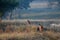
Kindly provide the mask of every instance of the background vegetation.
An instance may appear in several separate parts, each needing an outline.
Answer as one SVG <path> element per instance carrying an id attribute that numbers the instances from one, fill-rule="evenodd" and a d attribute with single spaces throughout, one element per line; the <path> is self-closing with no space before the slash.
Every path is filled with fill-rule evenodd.
<path id="1" fill-rule="evenodd" d="M 17 7 L 21 9 L 25 8 L 26 10 L 29 6 L 30 8 L 29 3 L 33 1 L 34 0 L 0 0 L 0 17 L 2 17 L 6 12 L 10 12 L 15 8 Z"/>

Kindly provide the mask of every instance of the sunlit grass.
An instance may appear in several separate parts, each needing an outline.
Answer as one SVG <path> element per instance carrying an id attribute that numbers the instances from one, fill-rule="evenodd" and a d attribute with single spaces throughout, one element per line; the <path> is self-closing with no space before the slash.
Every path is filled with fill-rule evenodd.
<path id="1" fill-rule="evenodd" d="M 60 39 L 60 33 L 50 32 L 52 31 L 48 31 L 44 32 L 27 32 L 29 33 L 24 32 L 18 33 L 19 32 L 7 33 L 0 34 L 0 39 L 2 40 L 6 40 L 11 39 L 11 40 L 15 39 L 18 40 L 16 39 L 21 40 L 26 40 L 24 39 L 28 40 L 26 39 L 31 40 L 36 40 L 34 39 L 40 40 L 38 39 L 47 40 L 56 40 Z"/>

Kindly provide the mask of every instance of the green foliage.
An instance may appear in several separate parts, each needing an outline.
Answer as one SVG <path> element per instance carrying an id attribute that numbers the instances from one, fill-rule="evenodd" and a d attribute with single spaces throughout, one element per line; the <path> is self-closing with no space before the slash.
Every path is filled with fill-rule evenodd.
<path id="1" fill-rule="evenodd" d="M 19 4 L 18 1 L 19 0 L 0 0 L 0 16 L 1 18 L 3 14 L 7 11 L 9 11 L 13 9 Z"/>
<path id="2" fill-rule="evenodd" d="M 33 1 L 31 0 L 0 0 L 0 12 L 1 12 L 3 13 L 0 13 L 0 17 L 3 17 L 1 16 L 5 14 L 4 13 L 8 11 L 12 11 L 16 6 L 17 8 L 17 6 L 21 9 L 25 8 L 26 10 L 29 6 L 29 3 Z"/>

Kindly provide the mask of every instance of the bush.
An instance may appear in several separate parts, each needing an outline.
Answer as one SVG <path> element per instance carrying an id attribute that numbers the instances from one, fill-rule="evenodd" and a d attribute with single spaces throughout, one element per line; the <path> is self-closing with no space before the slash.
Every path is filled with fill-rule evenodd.
<path id="1" fill-rule="evenodd" d="M 32 26 L 31 29 L 32 32 L 36 32 L 37 31 L 37 27 L 36 26 Z"/>

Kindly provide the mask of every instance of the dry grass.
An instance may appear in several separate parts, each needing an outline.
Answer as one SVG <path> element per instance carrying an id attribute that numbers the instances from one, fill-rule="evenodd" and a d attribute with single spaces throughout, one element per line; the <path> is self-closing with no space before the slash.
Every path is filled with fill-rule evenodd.
<path id="1" fill-rule="evenodd" d="M 23 32 L 25 33 L 19 33 L 16 32 L 12 33 L 6 33 L 0 34 L 0 39 L 4 39 L 5 40 L 5 39 L 14 38 L 18 38 L 19 39 L 20 38 L 31 37 L 35 34 L 33 33 L 27 33 Z"/>
<path id="2" fill-rule="evenodd" d="M 40 32 L 42 33 L 38 32 L 33 32 L 25 33 L 27 32 L 19 33 L 16 32 L 12 33 L 6 33 L 0 34 L 0 40 L 58 40 L 59 39 L 60 40 L 60 33 L 50 32 L 51 31 L 47 31 L 45 32 Z"/>
<path id="3" fill-rule="evenodd" d="M 10 32 L 9 30 L 9 33 L 1 33 L 0 36 L 0 40 L 60 40 L 60 33 L 58 32 L 49 31 L 37 32 L 37 28 L 34 24 L 33 26 L 25 27 L 18 27 L 13 31 L 15 32 Z M 30 32 L 27 32 L 28 31 Z"/>

